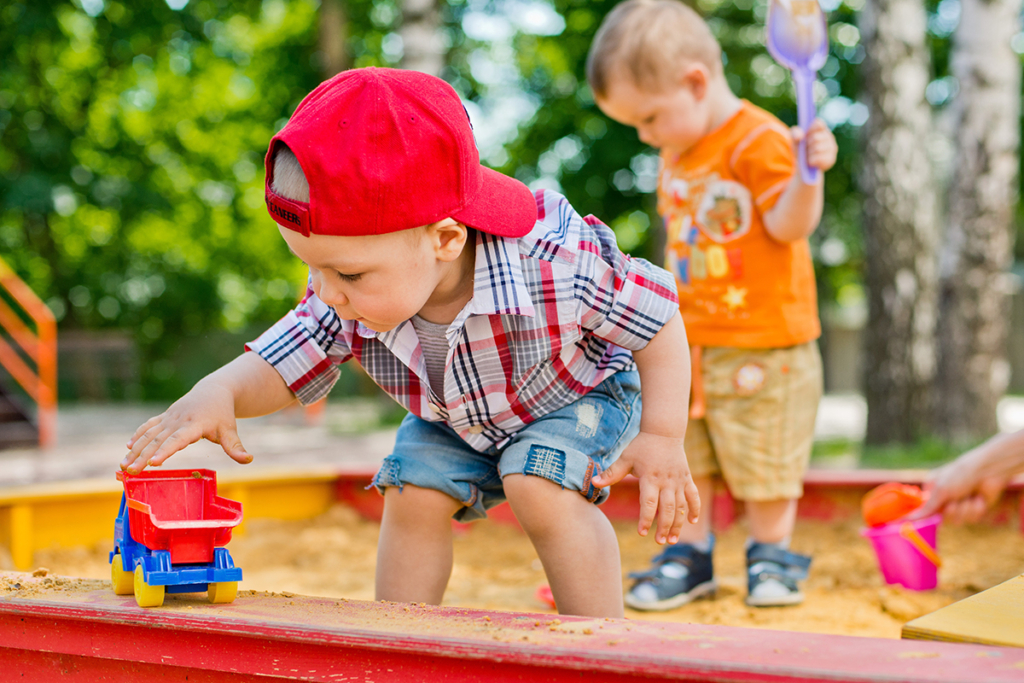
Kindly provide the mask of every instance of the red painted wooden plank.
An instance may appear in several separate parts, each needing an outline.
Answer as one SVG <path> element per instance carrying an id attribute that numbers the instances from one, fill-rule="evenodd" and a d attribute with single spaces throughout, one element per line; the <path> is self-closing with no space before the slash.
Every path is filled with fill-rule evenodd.
<path id="1" fill-rule="evenodd" d="M 20 656 L 0 669 L 0 680 L 31 680 L 13 676 L 24 658 L 29 675 L 57 662 L 76 662 L 82 680 L 164 681 L 181 679 L 152 677 L 152 666 L 164 665 L 202 674 L 290 677 L 310 681 L 559 681 L 586 678 L 588 682 L 657 680 L 794 682 L 815 681 L 989 681 L 997 683 L 1024 679 L 1024 649 L 790 633 L 778 631 L 623 620 L 602 620 L 523 613 L 511 613 L 276 595 L 241 595 L 232 605 L 209 605 L 196 596 L 170 596 L 164 608 L 143 610 L 129 597 L 117 597 L 100 581 L 71 582 L 41 590 L 41 580 L 15 575 L 23 588 L 0 593 L 0 643 Z"/>
<path id="2" fill-rule="evenodd" d="M 808 472 L 804 486 L 805 491 L 798 508 L 799 518 L 829 521 L 859 518 L 861 513 L 860 504 L 862 496 L 876 486 L 891 481 L 915 484 L 923 483 L 927 470 L 812 470 Z M 367 489 L 374 471 L 350 471 L 339 473 L 337 484 L 338 499 L 350 505 L 368 519 L 379 521 L 383 510 L 383 498 L 373 488 Z M 639 488 L 637 479 L 631 476 L 613 487 L 609 499 L 599 508 L 613 521 L 637 521 L 639 516 Z M 1003 524 L 1019 518 L 1022 532 L 1024 532 L 1024 477 L 1019 477 L 1012 482 L 1002 500 L 986 517 L 986 523 Z M 715 529 L 722 530 L 728 528 L 742 513 L 742 502 L 735 501 L 724 486 L 718 486 L 713 503 Z M 489 510 L 489 519 L 498 523 L 519 524 L 507 503 Z"/>

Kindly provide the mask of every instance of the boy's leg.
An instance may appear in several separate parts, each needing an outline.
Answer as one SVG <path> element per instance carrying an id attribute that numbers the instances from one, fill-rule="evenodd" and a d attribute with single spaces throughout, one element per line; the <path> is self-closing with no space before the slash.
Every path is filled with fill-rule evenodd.
<path id="1" fill-rule="evenodd" d="M 794 528 L 798 501 L 812 446 L 816 411 L 821 394 L 822 377 L 820 357 L 815 341 L 793 347 L 776 349 L 748 349 L 718 348 L 705 350 L 705 362 L 710 371 L 705 375 L 709 394 L 714 393 L 720 400 L 708 411 L 707 422 L 724 477 L 734 497 L 745 502 L 751 538 L 747 547 L 748 589 L 747 603 L 756 606 L 795 605 L 804 599 L 797 582 L 805 577 L 811 558 L 789 552 L 788 543 Z"/>
<path id="2" fill-rule="evenodd" d="M 615 532 L 607 518 L 600 510 L 577 491 L 564 488 L 548 479 L 520 474 L 510 474 L 503 479 L 505 494 L 517 518 L 530 538 L 544 567 L 560 614 L 601 617 L 623 617 L 620 555 Z"/>
<path id="3" fill-rule="evenodd" d="M 440 491 L 405 484 L 403 488 L 389 487 L 385 494 L 385 503 L 378 544 L 376 575 L 376 599 L 400 602 L 423 602 L 436 605 L 441 603 L 452 570 L 453 550 L 451 517 L 463 505 Z"/>
<path id="4" fill-rule="evenodd" d="M 770 544 L 781 544 L 790 538 L 794 530 L 797 510 L 797 499 L 778 499 L 767 501 L 749 501 L 745 503 L 749 524 L 750 537 L 756 542 Z"/>
<path id="5" fill-rule="evenodd" d="M 502 452 L 499 464 L 504 494 L 533 543 L 544 566 L 560 613 L 604 617 L 621 617 L 623 613 L 619 551 L 616 537 L 610 523 L 596 506 L 607 498 L 611 489 L 595 487 L 593 477 L 613 463 L 639 431 L 640 411 L 639 374 L 632 370 L 618 372 L 577 401 L 537 419 L 513 437 Z"/>
<path id="6" fill-rule="evenodd" d="M 494 455 L 476 452 L 443 423 L 426 421 L 410 414 L 403 421 L 398 431 L 393 453 L 383 461 L 372 483 L 386 497 L 378 546 L 376 577 L 376 599 L 437 604 L 441 602 L 452 569 L 452 543 L 451 520 L 453 515 L 465 522 L 485 517 L 486 488 L 501 486 Z"/>

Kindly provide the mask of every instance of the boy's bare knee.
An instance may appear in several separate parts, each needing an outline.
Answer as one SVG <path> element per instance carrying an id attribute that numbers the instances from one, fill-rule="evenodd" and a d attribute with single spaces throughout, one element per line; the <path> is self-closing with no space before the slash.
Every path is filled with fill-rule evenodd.
<path id="1" fill-rule="evenodd" d="M 542 533 L 548 527 L 558 527 L 565 515 L 559 513 L 575 506 L 592 505 L 576 491 L 564 488 L 557 483 L 541 477 L 519 474 L 512 474 L 503 478 L 503 486 L 506 497 L 518 520 L 529 534 Z"/>
<path id="2" fill-rule="evenodd" d="M 388 487 L 385 492 L 385 513 L 389 515 L 412 516 L 422 521 L 430 519 L 441 518 L 446 519 L 451 517 L 462 505 L 452 497 L 440 491 L 407 484 L 401 487 Z"/>

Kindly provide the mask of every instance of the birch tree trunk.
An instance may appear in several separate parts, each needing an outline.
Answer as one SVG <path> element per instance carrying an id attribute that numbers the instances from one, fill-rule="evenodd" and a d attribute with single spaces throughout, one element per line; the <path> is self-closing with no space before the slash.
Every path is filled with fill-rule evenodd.
<path id="1" fill-rule="evenodd" d="M 439 77 L 445 65 L 445 45 L 441 33 L 441 19 L 438 0 L 402 0 L 402 22 L 399 33 L 402 38 L 404 51 L 401 64 L 402 68 L 423 72 Z"/>
<path id="2" fill-rule="evenodd" d="M 862 90 L 870 113 L 864 129 L 865 141 L 861 185 L 865 196 L 864 217 L 869 315 L 865 338 L 865 385 L 868 408 L 867 443 L 878 444 L 914 440 L 927 429 L 930 415 L 929 396 L 936 369 L 935 331 L 937 298 L 936 249 L 937 210 L 933 176 L 927 150 L 932 115 L 924 91 L 930 79 L 930 57 L 925 43 L 926 17 L 922 0 L 869 0 L 861 14 L 861 36 L 865 53 Z"/>
<path id="3" fill-rule="evenodd" d="M 949 218 L 940 263 L 939 375 L 934 430 L 951 441 L 964 442 L 985 438 L 997 431 L 996 407 L 1010 381 L 1006 348 L 1010 307 L 1008 269 L 1013 259 L 1013 215 L 1017 197 L 1017 177 L 1019 161 L 1020 59 L 1011 48 L 1011 39 L 1019 30 L 1020 0 L 961 0 L 962 10 L 951 57 L 951 71 L 960 84 L 955 106 L 957 160 L 949 197 Z"/>
<path id="4" fill-rule="evenodd" d="M 347 20 L 343 0 L 322 0 L 320 9 L 319 22 L 319 51 L 321 55 L 321 63 L 324 79 L 329 78 L 347 69 L 351 66 L 347 48 Z"/>

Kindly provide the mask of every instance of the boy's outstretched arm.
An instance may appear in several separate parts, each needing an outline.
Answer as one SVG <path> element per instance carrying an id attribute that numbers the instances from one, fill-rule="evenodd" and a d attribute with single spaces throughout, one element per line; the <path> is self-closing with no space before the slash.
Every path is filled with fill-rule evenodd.
<path id="1" fill-rule="evenodd" d="M 240 441 L 237 432 L 236 418 L 254 417 L 275 412 L 295 401 L 295 397 L 278 372 L 255 352 L 247 352 L 200 380 L 187 394 L 173 404 L 162 414 L 152 418 L 138 428 L 127 444 L 129 451 L 120 464 L 122 469 L 136 475 L 147 466 L 159 466 L 174 453 L 203 438 L 221 445 L 229 457 L 242 464 L 253 461 Z"/>
<path id="2" fill-rule="evenodd" d="M 593 480 L 594 484 L 602 487 L 617 483 L 631 472 L 639 478 L 641 509 L 638 532 L 645 537 L 657 518 L 656 541 L 661 544 L 677 542 L 684 521 L 696 522 L 701 509 L 698 492 L 690 473 L 684 450 L 684 439 L 687 425 L 690 385 L 689 349 L 683 321 L 677 312 L 642 350 L 633 352 L 640 376 L 643 407 L 639 434 L 626 448 L 618 460 Z"/>
<path id="3" fill-rule="evenodd" d="M 836 162 L 838 147 L 834 136 L 822 119 L 815 119 L 806 134 L 808 167 L 819 169 L 818 180 L 814 185 L 805 185 L 799 172 L 795 172 L 773 207 L 764 214 L 763 221 L 766 229 L 773 238 L 781 242 L 790 242 L 807 237 L 816 229 L 821 219 L 824 200 L 824 172 L 832 168 Z M 791 131 L 794 147 L 806 136 L 801 128 L 794 127 Z"/>

